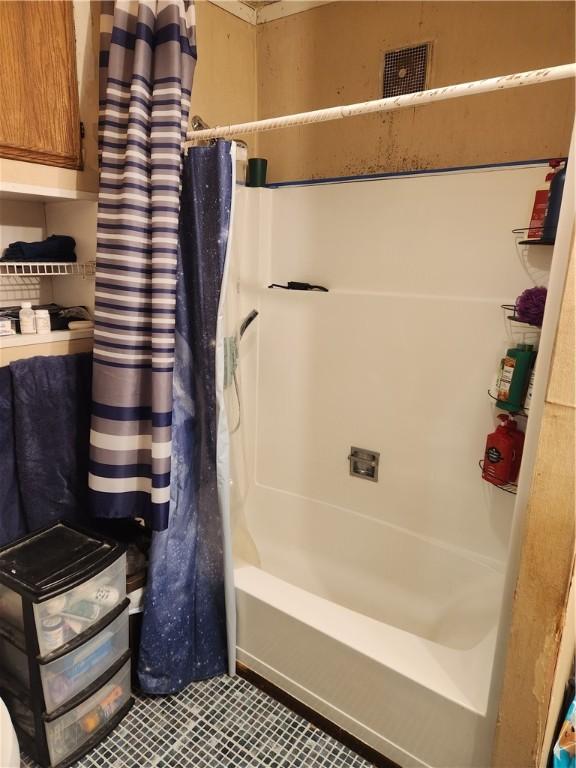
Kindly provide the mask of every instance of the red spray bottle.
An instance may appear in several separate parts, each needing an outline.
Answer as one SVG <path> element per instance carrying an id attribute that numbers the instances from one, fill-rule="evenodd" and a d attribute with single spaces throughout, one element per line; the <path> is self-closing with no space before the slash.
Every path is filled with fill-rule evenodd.
<path id="1" fill-rule="evenodd" d="M 507 414 L 502 414 L 498 416 L 501 423 L 494 432 L 488 435 L 486 443 L 482 476 L 486 480 L 496 485 L 503 485 L 516 481 L 520 465 L 524 437 L 524 433 L 518 429 L 515 421 Z"/>

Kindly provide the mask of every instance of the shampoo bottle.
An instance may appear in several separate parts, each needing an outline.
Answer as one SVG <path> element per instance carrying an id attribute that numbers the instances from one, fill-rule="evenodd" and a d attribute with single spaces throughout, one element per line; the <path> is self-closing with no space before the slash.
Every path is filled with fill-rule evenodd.
<path id="1" fill-rule="evenodd" d="M 515 347 L 507 350 L 506 357 L 502 359 L 497 389 L 497 401 L 496 406 L 501 409 L 513 412 L 518 412 L 522 409 L 536 355 L 532 344 L 519 344 Z"/>

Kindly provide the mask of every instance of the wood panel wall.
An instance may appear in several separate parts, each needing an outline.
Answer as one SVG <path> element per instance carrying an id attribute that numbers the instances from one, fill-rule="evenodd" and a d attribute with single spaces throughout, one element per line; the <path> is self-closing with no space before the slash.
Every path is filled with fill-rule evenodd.
<path id="1" fill-rule="evenodd" d="M 574 3 L 541 0 L 510 2 L 387 1 L 336 2 L 257 26 L 258 119 L 381 98 L 384 52 L 428 42 L 433 43 L 427 85 L 431 88 L 574 61 Z M 281 181 L 528 160 L 565 156 L 569 147 L 574 107 L 574 84 L 566 81 L 471 97 L 420 107 L 258 134 L 258 155 L 268 158 L 269 181 Z"/>
<path id="2" fill-rule="evenodd" d="M 576 379 L 575 354 L 576 306 L 576 259 L 573 233 L 570 262 L 557 334 L 539 441 L 531 494 L 527 509 L 527 518 L 520 569 L 516 589 L 503 688 L 495 739 L 493 768 L 530 768 L 540 764 L 560 641 L 564 628 L 575 547 Z"/>
<path id="3" fill-rule="evenodd" d="M 14 2 L 1 0 L 0 8 L 0 157 L 76 169 L 81 168 L 81 145 L 73 11 L 72 3 L 64 0 Z"/>

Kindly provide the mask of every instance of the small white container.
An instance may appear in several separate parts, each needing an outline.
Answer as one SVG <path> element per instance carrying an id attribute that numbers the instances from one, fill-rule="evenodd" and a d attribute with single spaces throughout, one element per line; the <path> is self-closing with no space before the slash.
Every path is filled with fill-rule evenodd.
<path id="1" fill-rule="evenodd" d="M 36 334 L 36 329 L 35 314 L 32 308 L 31 302 L 22 302 L 19 314 L 20 326 L 20 334 Z"/>
<path id="2" fill-rule="evenodd" d="M 7 317 L 0 317 L 0 336 L 13 334 L 12 323 L 11 319 Z"/>
<path id="3" fill-rule="evenodd" d="M 65 643 L 65 626 L 63 618 L 58 615 L 49 615 L 42 620 L 42 634 L 45 648 L 49 651 L 57 649 Z"/>
<path id="4" fill-rule="evenodd" d="M 48 310 L 44 309 L 36 309 L 35 312 L 36 332 L 39 334 L 43 334 L 51 332 L 50 320 L 50 316 Z"/>

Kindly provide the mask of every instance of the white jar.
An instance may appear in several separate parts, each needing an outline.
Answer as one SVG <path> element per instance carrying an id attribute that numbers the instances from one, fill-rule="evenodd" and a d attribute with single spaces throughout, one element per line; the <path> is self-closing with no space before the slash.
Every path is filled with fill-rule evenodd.
<path id="1" fill-rule="evenodd" d="M 36 331 L 38 334 L 49 333 L 51 329 L 50 322 L 50 316 L 48 310 L 44 309 L 36 309 L 35 313 Z"/>
<path id="2" fill-rule="evenodd" d="M 6 335 L 10 335 L 13 333 L 12 326 L 12 322 L 10 318 L 6 317 L 0 317 L 0 336 Z"/>
<path id="3" fill-rule="evenodd" d="M 20 326 L 20 330 L 21 334 L 32 334 L 36 333 L 35 313 L 33 312 L 31 302 L 22 302 L 19 314 Z"/>

